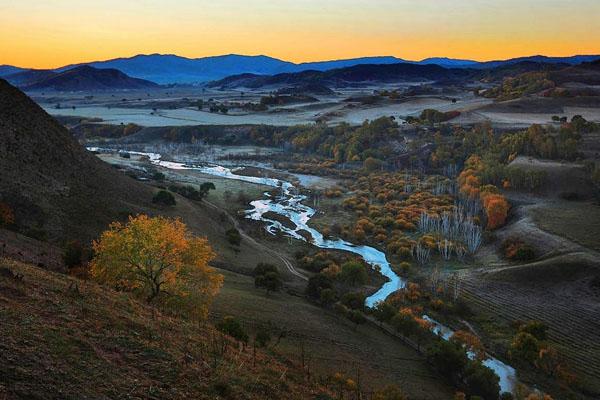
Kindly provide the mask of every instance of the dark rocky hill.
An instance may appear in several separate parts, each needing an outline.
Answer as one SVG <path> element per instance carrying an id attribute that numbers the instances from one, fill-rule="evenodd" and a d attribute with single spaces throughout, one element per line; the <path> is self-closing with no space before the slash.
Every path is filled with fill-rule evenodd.
<path id="1" fill-rule="evenodd" d="M 117 219 L 123 219 L 127 214 L 141 211 L 141 207 L 151 204 L 152 193 L 150 188 L 118 172 L 87 151 L 73 138 L 69 132 L 22 92 L 5 81 L 0 79 L 0 201 L 7 203 L 15 211 L 16 225 L 20 231 L 35 237 L 47 238 L 54 241 L 70 238 L 86 240 L 95 236 L 111 222 Z"/>

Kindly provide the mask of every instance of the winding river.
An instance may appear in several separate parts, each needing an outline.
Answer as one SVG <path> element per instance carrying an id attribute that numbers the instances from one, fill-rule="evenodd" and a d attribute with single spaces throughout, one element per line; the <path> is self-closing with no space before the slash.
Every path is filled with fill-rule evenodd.
<path id="1" fill-rule="evenodd" d="M 194 170 L 209 175 L 264 185 L 276 188 L 280 188 L 281 192 L 277 197 L 255 200 L 249 204 L 253 207 L 246 211 L 246 217 L 255 220 L 264 222 L 266 230 L 273 235 L 280 231 L 296 239 L 305 240 L 300 231 L 308 232 L 312 238 L 311 243 L 320 248 L 341 250 L 346 251 L 359 255 L 371 266 L 378 269 L 388 280 L 379 290 L 366 299 L 366 305 L 371 308 L 378 302 L 385 300 L 390 294 L 404 287 L 406 282 L 393 271 L 384 253 L 372 247 L 363 245 L 355 245 L 341 239 L 327 239 L 318 231 L 307 224 L 316 211 L 312 208 L 302 204 L 306 196 L 298 193 L 297 189 L 289 182 L 271 178 L 248 176 L 235 174 L 236 170 L 243 168 L 229 168 L 217 165 L 199 165 L 161 160 L 161 154 L 129 151 L 131 155 L 147 156 L 153 164 L 169 169 L 180 170 Z M 513 392 L 517 381 L 516 372 L 513 368 L 497 359 L 490 356 L 482 363 L 497 374 L 500 379 L 500 392 Z M 447 341 L 454 333 L 451 329 L 425 315 L 422 317 L 431 323 L 433 332 Z M 275 220 L 270 219 L 264 216 L 268 212 L 273 212 L 286 217 L 294 223 L 295 227 L 288 227 Z M 104 149 L 90 147 L 89 151 L 103 151 Z M 474 354 L 468 354 L 471 359 Z"/>

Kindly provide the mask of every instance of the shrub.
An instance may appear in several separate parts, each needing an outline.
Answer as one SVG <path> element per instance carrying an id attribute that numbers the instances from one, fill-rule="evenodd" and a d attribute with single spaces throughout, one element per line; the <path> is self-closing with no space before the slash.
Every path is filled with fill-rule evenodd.
<path id="1" fill-rule="evenodd" d="M 530 261 L 536 258 L 535 252 L 534 248 L 530 245 L 525 243 L 521 240 L 516 238 L 507 238 L 502 244 L 502 248 L 504 252 L 505 257 L 510 260 L 515 261 Z"/>
<path id="2" fill-rule="evenodd" d="M 548 329 L 549 329 L 547 325 L 540 321 L 531 321 L 527 323 L 520 326 L 519 331 L 528 333 L 535 337 L 538 341 L 543 341 L 547 340 L 547 333 Z"/>
<path id="3" fill-rule="evenodd" d="M 12 209 L 8 204 L 0 202 L 0 226 L 4 226 L 11 225 L 15 222 L 13 210 Z"/>
<path id="4" fill-rule="evenodd" d="M 153 203 L 159 204 L 167 206 L 174 206 L 176 203 L 174 196 L 169 192 L 165 190 L 160 190 L 153 198 Z"/>
<path id="5" fill-rule="evenodd" d="M 322 305 L 324 306 L 328 306 L 336 302 L 337 296 L 337 292 L 333 289 L 324 289 L 322 290 L 321 290 L 319 298 Z"/>
<path id="6" fill-rule="evenodd" d="M 232 316 L 227 316 L 215 326 L 218 330 L 244 343 L 248 343 L 248 335 L 243 328 L 241 324 L 237 319 Z"/>
<path id="7" fill-rule="evenodd" d="M 350 310 L 346 315 L 347 318 L 356 325 L 358 325 L 362 324 L 366 322 L 366 319 L 362 312 L 357 310 Z"/>

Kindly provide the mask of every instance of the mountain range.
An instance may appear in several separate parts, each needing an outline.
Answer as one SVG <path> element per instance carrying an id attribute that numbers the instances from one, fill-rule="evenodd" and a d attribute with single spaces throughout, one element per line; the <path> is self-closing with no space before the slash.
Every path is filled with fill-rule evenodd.
<path id="1" fill-rule="evenodd" d="M 323 71 L 368 64 L 386 65 L 391 64 L 403 64 L 436 65 L 447 68 L 487 69 L 529 61 L 540 63 L 561 63 L 573 65 L 600 59 L 600 55 L 579 55 L 568 57 L 556 57 L 534 56 L 483 62 L 446 58 L 430 58 L 419 61 L 410 61 L 391 56 L 367 57 L 339 60 L 299 63 L 294 63 L 263 55 L 251 56 L 233 54 L 199 58 L 188 58 L 170 54 L 152 54 L 69 65 L 52 70 L 52 72 L 62 72 L 86 65 L 101 69 L 116 69 L 132 77 L 146 80 L 161 84 L 194 84 L 222 79 L 229 76 L 247 73 L 257 75 L 273 75 L 285 73 L 296 73 L 306 71 Z M 18 85 L 10 76 L 30 69 L 5 65 L 0 65 L 0 76 Z"/>

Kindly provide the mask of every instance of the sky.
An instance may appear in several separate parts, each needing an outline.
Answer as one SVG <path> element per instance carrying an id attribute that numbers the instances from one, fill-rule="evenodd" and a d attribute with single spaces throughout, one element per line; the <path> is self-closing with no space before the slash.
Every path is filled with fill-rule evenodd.
<path id="1" fill-rule="evenodd" d="M 252 55 L 263 54 L 293 62 L 315 61 L 378 55 L 391 55 L 410 60 L 439 56 L 480 60 L 491 60 L 538 54 L 557 56 L 580 54 L 600 54 L 600 0 L 209 0 L 0 0 L 0 63 L 34 68 L 52 68 L 74 63 L 153 53 L 175 54 L 192 58 L 233 53 Z"/>

